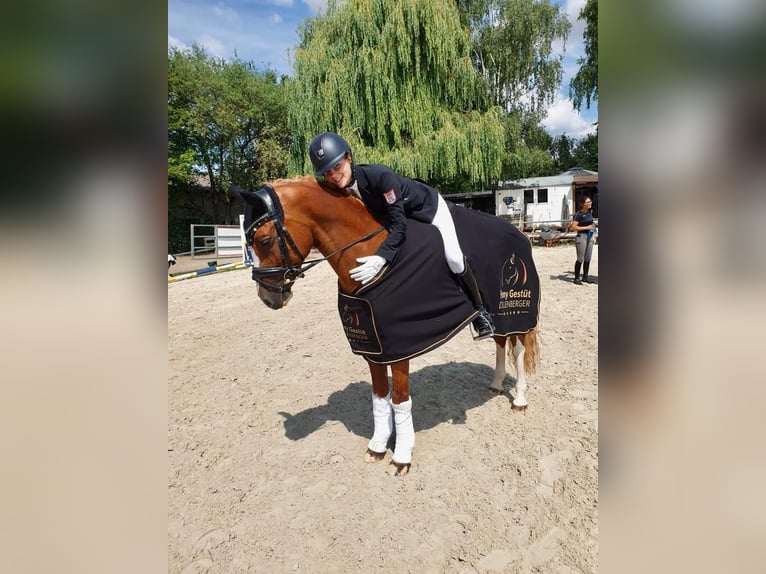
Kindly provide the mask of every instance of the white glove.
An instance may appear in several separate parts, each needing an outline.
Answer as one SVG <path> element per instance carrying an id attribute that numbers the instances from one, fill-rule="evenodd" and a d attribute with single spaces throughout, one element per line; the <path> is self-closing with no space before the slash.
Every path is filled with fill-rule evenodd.
<path id="1" fill-rule="evenodd" d="M 350 277 L 356 281 L 360 282 L 364 285 L 368 283 L 382 268 L 386 262 L 385 258 L 375 255 L 355 259 L 359 263 L 363 264 L 350 270 Z"/>

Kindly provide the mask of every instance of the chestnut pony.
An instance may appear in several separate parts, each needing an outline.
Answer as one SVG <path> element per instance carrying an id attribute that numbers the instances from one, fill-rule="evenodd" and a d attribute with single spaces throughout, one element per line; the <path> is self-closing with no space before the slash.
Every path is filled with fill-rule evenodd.
<path id="1" fill-rule="evenodd" d="M 281 309 L 289 303 L 294 283 L 306 270 L 323 261 L 327 261 L 338 275 L 339 289 L 350 294 L 360 285 L 349 277 L 349 270 L 357 265 L 356 258 L 374 254 L 387 235 L 385 231 L 360 200 L 333 186 L 308 176 L 286 180 L 275 180 L 254 193 L 231 187 L 250 208 L 251 221 L 247 222 L 246 237 L 258 260 L 258 266 L 253 268 L 253 277 L 258 285 L 258 297 L 271 309 Z M 388 366 L 368 362 L 372 381 L 374 434 L 368 446 L 366 458 L 370 462 L 383 460 L 389 438 L 396 430 L 396 443 L 389 471 L 392 475 L 404 476 L 409 472 L 414 439 L 409 388 L 409 359 L 390 364 L 393 388 L 389 389 Z M 515 396 L 512 403 L 513 410 L 523 410 L 527 408 L 525 372 L 534 372 L 538 359 L 537 331 L 533 329 L 527 333 L 507 336 L 495 336 L 496 360 L 493 380 L 489 387 L 493 395 L 502 392 L 502 384 L 506 374 L 506 353 L 516 369 Z M 313 246 L 325 257 L 312 261 L 306 261 Z"/>

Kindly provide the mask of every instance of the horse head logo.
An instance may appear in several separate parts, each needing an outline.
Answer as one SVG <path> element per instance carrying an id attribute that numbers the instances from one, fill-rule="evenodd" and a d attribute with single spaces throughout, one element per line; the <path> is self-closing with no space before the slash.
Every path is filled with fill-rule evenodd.
<path id="1" fill-rule="evenodd" d="M 348 326 L 359 326 L 359 319 L 358 314 L 351 309 L 348 304 L 345 304 L 342 311 L 341 316 L 342 323 Z"/>
<path id="2" fill-rule="evenodd" d="M 524 286 L 527 280 L 527 271 L 523 260 L 517 258 L 514 252 L 509 259 L 503 265 L 502 275 L 503 285 L 507 288 L 514 288 L 518 283 L 520 287 Z"/>

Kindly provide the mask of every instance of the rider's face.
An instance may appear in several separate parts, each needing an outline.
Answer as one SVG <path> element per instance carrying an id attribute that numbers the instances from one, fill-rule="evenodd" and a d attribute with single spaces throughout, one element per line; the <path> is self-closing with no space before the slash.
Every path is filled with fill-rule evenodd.
<path id="1" fill-rule="evenodd" d="M 324 177 L 330 181 L 338 187 L 344 188 L 351 184 L 351 159 L 347 154 L 334 166 L 332 168 L 325 172 Z"/>

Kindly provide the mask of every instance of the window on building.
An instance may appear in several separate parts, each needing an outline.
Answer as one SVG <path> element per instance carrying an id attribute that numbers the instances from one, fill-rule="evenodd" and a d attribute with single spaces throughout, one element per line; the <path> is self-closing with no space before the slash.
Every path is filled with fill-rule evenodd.
<path id="1" fill-rule="evenodd" d="M 525 204 L 529 204 L 534 203 L 534 190 L 530 189 L 526 189 L 525 191 L 524 189 L 524 200 Z"/>
<path id="2" fill-rule="evenodd" d="M 547 203 L 548 201 L 548 190 L 546 189 L 538 189 L 537 196 L 537 203 Z"/>

